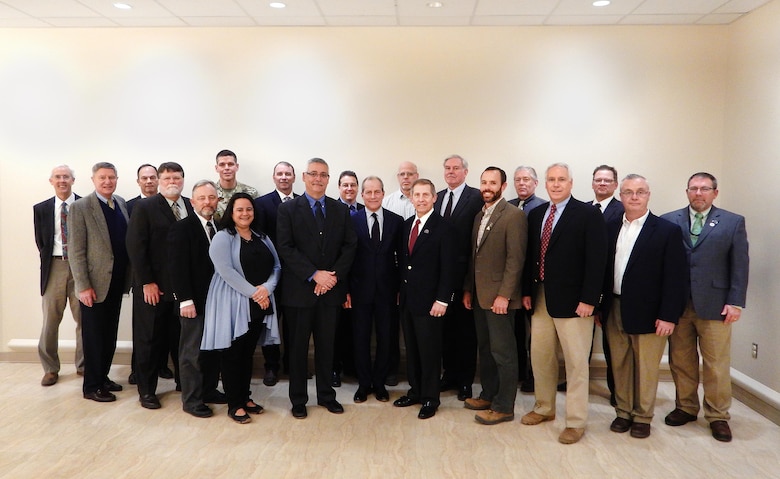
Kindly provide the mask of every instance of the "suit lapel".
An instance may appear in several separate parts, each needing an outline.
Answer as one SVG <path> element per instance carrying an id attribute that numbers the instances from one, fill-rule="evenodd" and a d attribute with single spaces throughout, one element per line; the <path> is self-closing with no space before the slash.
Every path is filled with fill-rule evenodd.
<path id="1" fill-rule="evenodd" d="M 430 236 L 431 233 L 436 227 L 437 222 L 439 221 L 441 217 L 437 215 L 435 211 L 428 219 L 419 232 L 418 237 L 415 243 L 414 249 L 411 253 L 413 257 L 419 251 L 421 246 L 425 244 Z M 412 228 L 416 220 L 416 218 L 412 223 Z M 407 239 L 408 242 L 408 236 Z"/>
<path id="2" fill-rule="evenodd" d="M 100 202 L 96 194 L 91 195 L 89 199 L 90 205 L 90 211 L 92 216 L 92 220 L 95 224 L 100 233 L 101 238 L 105 241 L 106 245 L 110 250 L 110 237 L 104 214 Z"/>
<path id="3" fill-rule="evenodd" d="M 485 242 L 490 234 L 495 223 L 499 220 L 503 213 L 507 205 L 506 201 L 500 201 L 491 215 L 480 242 L 476 249 L 479 250 Z M 480 212 L 477 217 L 480 221 L 484 216 L 484 212 Z M 477 223 L 475 218 L 475 225 L 479 228 Z"/>
<path id="4" fill-rule="evenodd" d="M 700 232 L 696 246 L 700 245 L 705 239 L 709 236 L 710 232 L 716 228 L 720 221 L 720 211 L 714 206 L 712 206 L 710 213 L 707 218 L 704 219 L 704 223 L 702 227 L 702 231 Z"/>
<path id="5" fill-rule="evenodd" d="M 645 250 L 644 246 L 651 240 L 657 226 L 657 222 L 656 217 L 650 214 L 642 228 L 632 249 L 624 274 L 629 271 L 636 262 L 639 255 Z"/>

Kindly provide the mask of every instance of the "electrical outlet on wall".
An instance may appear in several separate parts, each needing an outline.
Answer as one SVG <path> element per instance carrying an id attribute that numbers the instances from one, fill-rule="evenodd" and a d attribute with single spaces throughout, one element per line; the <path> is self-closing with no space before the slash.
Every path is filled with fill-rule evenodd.
<path id="1" fill-rule="evenodd" d="M 758 344 L 756 343 L 752 343 L 752 358 L 755 359 L 757 358 L 758 354 Z"/>

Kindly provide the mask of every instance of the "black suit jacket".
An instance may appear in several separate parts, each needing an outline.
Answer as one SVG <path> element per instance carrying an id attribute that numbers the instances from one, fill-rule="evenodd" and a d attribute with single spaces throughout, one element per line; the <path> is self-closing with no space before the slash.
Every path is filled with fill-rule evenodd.
<path id="1" fill-rule="evenodd" d="M 282 282 L 284 293 L 282 300 L 283 305 L 291 307 L 314 307 L 320 299 L 330 306 L 339 306 L 346 300 L 348 276 L 354 259 L 357 241 L 351 222 L 348 207 L 329 197 L 325 198 L 325 231 L 320 235 L 313 213 L 306 196 L 302 195 L 278 206 L 277 223 L 277 251 L 283 264 Z M 318 270 L 335 271 L 338 281 L 335 287 L 320 297 L 314 294 L 314 282 L 308 279 Z"/>
<path id="2" fill-rule="evenodd" d="M 349 290 L 353 304 L 372 304 L 376 302 L 396 304 L 399 282 L 398 261 L 400 241 L 404 221 L 402 217 L 382 207 L 383 221 L 382 241 L 377 249 L 370 236 L 370 222 L 363 210 L 358 214 L 354 214 L 350 217 L 357 236 L 357 248 L 349 279 Z"/>
<path id="3" fill-rule="evenodd" d="M 411 254 L 409 254 L 408 241 L 416 215 L 404 221 L 399 250 L 401 252 L 399 266 L 401 275 L 400 292 L 400 306 L 407 309 L 415 316 L 428 315 L 435 301 L 441 301 L 449 305 L 454 301 L 456 287 L 459 291 L 462 287 L 462 281 L 457 281 L 454 274 L 456 265 L 452 260 L 455 254 L 455 245 L 452 239 L 455 234 L 455 228 L 434 211 L 428 219 L 419 234 Z"/>
<path id="4" fill-rule="evenodd" d="M 607 206 L 603 212 L 603 216 L 606 224 L 616 220 L 621 220 L 625 210 L 622 202 L 617 199 L 613 197 L 610 201 Z"/>
<path id="5" fill-rule="evenodd" d="M 54 224 L 55 226 L 54 213 L 58 203 L 62 201 L 53 197 L 33 206 L 34 214 L 34 229 L 36 245 L 39 251 L 40 261 L 40 287 L 41 295 L 44 294 L 48 281 L 51 266 L 54 241 Z M 76 200 L 80 199 L 80 195 L 75 195 Z"/>
<path id="6" fill-rule="evenodd" d="M 132 215 L 132 211 L 134 206 L 136 202 L 142 199 L 144 199 L 139 195 L 127 201 L 126 204 L 127 211 L 129 216 Z"/>
<path id="7" fill-rule="evenodd" d="M 679 227 L 650 213 L 633 247 L 623 275 L 620 303 L 623 328 L 627 334 L 646 334 L 655 332 L 655 320 L 659 319 L 677 324 L 686 306 L 688 295 L 688 272 L 681 231 Z M 622 223 L 622 217 L 607 224 L 609 244 L 607 272 L 605 276 L 604 303 L 602 320 L 608 320 L 613 292 L 616 246 Z"/>
<path id="8" fill-rule="evenodd" d="M 533 209 L 549 202 L 540 198 L 533 194 L 526 200 L 521 209 L 527 214 Z M 519 198 L 515 198 L 507 202 L 514 206 L 519 207 Z"/>
<path id="9" fill-rule="evenodd" d="M 209 255 L 210 243 L 199 216 L 191 213 L 187 218 L 171 224 L 168 235 L 169 267 L 171 275 L 172 292 L 176 301 L 194 300 L 197 315 L 202 315 L 205 310 L 206 297 L 211 279 L 214 273 L 214 267 Z"/>
<path id="10" fill-rule="evenodd" d="M 276 233 L 277 225 L 278 207 L 282 202 L 277 191 L 274 190 L 269 193 L 259 197 L 254 200 L 255 210 L 255 219 L 252 227 L 255 232 L 262 232 L 267 234 L 276 247 Z M 293 193 L 293 198 L 298 198 L 298 194 Z"/>
<path id="11" fill-rule="evenodd" d="M 454 271 L 457 291 L 461 291 L 464 279 L 467 272 L 472 248 L 471 243 L 472 228 L 475 216 L 479 213 L 484 205 L 480 190 L 466 185 L 456 205 L 447 221 L 454 227 L 454 235 L 452 239 L 455 244 L 455 249 L 452 257 L 455 261 L 455 267 Z M 441 215 L 441 208 L 448 196 L 448 190 L 446 189 L 438 192 L 434 208 L 435 213 Z"/>
<path id="12" fill-rule="evenodd" d="M 602 214 L 591 204 L 587 204 L 571 197 L 552 232 L 545 261 L 545 293 L 547 310 L 552 317 L 567 318 L 576 316 L 576 308 L 580 302 L 594 306 L 599 306 L 607 259 L 607 241 L 606 228 Z M 542 224 L 547 208 L 539 206 L 528 214 L 529 234 L 528 248 L 523 276 L 523 292 L 534 297 L 539 283 L 539 271 Z"/>
<path id="13" fill-rule="evenodd" d="M 159 193 L 153 196 L 136 201 L 129 221 L 126 244 L 133 272 L 133 286 L 139 290 L 145 284 L 156 283 L 163 294 L 162 300 L 173 301 L 173 290 L 169 266 L 168 234 L 170 227 L 176 220 L 166 199 Z M 183 198 L 189 216 L 195 214 L 188 198 Z"/>

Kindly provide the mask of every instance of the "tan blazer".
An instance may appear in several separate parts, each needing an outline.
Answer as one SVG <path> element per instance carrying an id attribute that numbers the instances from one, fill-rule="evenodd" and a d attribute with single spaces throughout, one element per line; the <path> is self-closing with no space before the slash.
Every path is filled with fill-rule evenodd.
<path id="1" fill-rule="evenodd" d="M 480 211 L 475 218 L 472 231 L 472 254 L 464 284 L 464 291 L 471 291 L 475 307 L 490 309 L 495 299 L 499 295 L 510 299 L 509 309 L 519 309 L 521 305 L 521 278 L 526 252 L 528 229 L 527 220 L 524 211 L 509 204 L 502 198 L 495 207 L 483 234 L 481 243 L 477 245 L 477 238 L 484 212 Z"/>
<path id="2" fill-rule="evenodd" d="M 69 229 L 69 264 L 74 278 L 76 291 L 81 292 L 90 288 L 94 289 L 97 297 L 96 302 L 101 302 L 105 301 L 111 282 L 113 263 L 113 256 L 110 238 L 106 221 L 97 197 L 94 192 L 76 201 L 71 207 L 68 225 Z M 115 201 L 127 220 L 129 219 L 124 199 L 114 195 Z M 130 287 L 130 268 L 128 267 L 123 292 L 128 292 Z"/>

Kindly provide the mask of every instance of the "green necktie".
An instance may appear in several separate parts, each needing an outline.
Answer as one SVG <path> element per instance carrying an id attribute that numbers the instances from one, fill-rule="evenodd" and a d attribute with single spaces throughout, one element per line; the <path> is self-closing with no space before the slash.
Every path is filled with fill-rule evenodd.
<path id="1" fill-rule="evenodd" d="M 692 245 L 696 245 L 699 236 L 702 230 L 703 224 L 703 217 L 702 213 L 698 212 L 694 215 L 695 219 L 691 229 L 691 241 Z"/>

